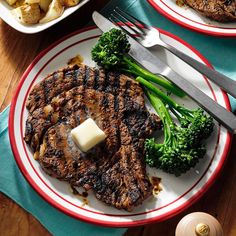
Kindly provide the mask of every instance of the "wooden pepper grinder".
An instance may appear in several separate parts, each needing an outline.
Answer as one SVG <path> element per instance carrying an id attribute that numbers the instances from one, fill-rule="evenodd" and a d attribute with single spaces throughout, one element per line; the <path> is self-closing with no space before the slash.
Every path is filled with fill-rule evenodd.
<path id="1" fill-rule="evenodd" d="M 175 236 L 223 236 L 223 231 L 221 226 L 219 222 L 212 216 L 206 213 L 200 212 L 196 212 L 189 214 L 182 218 L 180 222 L 178 224 L 176 229 Z"/>

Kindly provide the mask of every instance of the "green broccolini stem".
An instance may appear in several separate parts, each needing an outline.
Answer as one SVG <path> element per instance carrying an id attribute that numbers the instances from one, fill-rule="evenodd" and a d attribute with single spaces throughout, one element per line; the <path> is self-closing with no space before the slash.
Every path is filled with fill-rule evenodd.
<path id="1" fill-rule="evenodd" d="M 178 87 L 162 77 L 163 76 L 158 76 L 146 70 L 135 63 L 129 58 L 126 56 L 124 56 L 123 59 L 128 65 L 129 67 L 126 71 L 136 75 L 136 76 L 140 76 L 147 80 L 155 83 L 161 86 L 166 89 L 170 92 L 180 97 L 186 96 L 185 95 L 185 93 L 179 88 Z"/>
<path id="2" fill-rule="evenodd" d="M 162 90 L 159 89 L 151 83 L 139 76 L 136 78 L 136 82 L 137 81 L 145 87 L 152 91 L 155 94 L 164 101 L 165 104 L 167 104 L 172 107 L 176 109 L 179 105 L 174 101 L 167 95 L 160 91 Z"/>
<path id="3" fill-rule="evenodd" d="M 147 91 L 145 92 L 154 109 L 156 110 L 161 120 L 166 121 L 168 125 L 173 124 L 174 124 L 170 115 L 168 111 L 167 113 L 167 109 L 166 107 L 160 98 L 156 97 L 152 92 Z"/>
<path id="4" fill-rule="evenodd" d="M 169 142 L 171 137 L 171 127 L 174 127 L 174 123 L 165 105 L 162 101 L 162 100 L 155 96 L 152 92 L 146 91 L 145 92 L 145 93 L 154 109 L 155 109 L 163 123 L 164 127 L 164 132 L 165 142 Z"/>
<path id="5" fill-rule="evenodd" d="M 176 103 L 174 100 L 164 93 L 159 89 L 151 83 L 139 76 L 136 78 L 136 82 L 137 81 L 145 87 L 152 91 L 153 93 L 163 100 L 164 103 L 169 105 L 172 108 L 177 111 L 181 114 L 185 115 L 186 116 L 190 119 L 192 118 L 192 111 Z"/>

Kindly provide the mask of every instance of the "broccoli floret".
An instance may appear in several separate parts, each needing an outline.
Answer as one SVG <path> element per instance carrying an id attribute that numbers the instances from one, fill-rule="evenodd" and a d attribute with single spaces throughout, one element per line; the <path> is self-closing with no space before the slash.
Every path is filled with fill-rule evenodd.
<path id="1" fill-rule="evenodd" d="M 164 171 L 178 176 L 186 172 L 197 164 L 200 158 L 203 158 L 206 152 L 206 149 L 202 141 L 210 136 L 213 130 L 214 125 L 213 118 L 210 116 L 205 114 L 201 107 L 194 110 L 190 110 L 178 104 L 172 99 L 159 90 L 159 89 L 147 81 L 140 77 L 135 79 L 147 88 L 146 93 L 147 97 L 158 114 L 163 123 L 164 139 L 163 143 L 158 143 L 153 139 L 148 139 L 145 141 L 146 161 L 150 166 L 158 168 Z M 170 110 L 180 122 L 179 126 L 174 122 L 170 114 Z"/>
<path id="2" fill-rule="evenodd" d="M 191 148 L 183 147 L 181 143 L 176 144 L 174 148 L 165 143 L 160 146 L 154 139 L 147 139 L 145 143 L 146 155 L 146 163 L 152 167 L 155 167 L 161 169 L 166 172 L 178 176 L 186 172 L 197 164 L 200 158 L 201 158 L 205 155 L 206 151 L 205 147 L 201 145 L 201 146 L 195 148 Z M 171 138 L 179 140 L 178 134 Z"/>
<path id="3" fill-rule="evenodd" d="M 178 96 L 182 97 L 186 94 L 182 90 L 175 85 L 170 82 L 160 75 L 155 75 L 146 70 L 132 60 L 127 54 L 130 49 L 130 44 L 125 33 L 118 29 L 114 28 L 109 31 L 102 34 L 99 39 L 97 43 L 93 48 L 91 54 L 94 61 L 100 66 L 107 70 L 114 70 L 123 72 L 128 73 L 134 76 L 141 76 L 147 80 L 155 83 L 163 87 L 169 92 L 173 93 Z"/>
<path id="4" fill-rule="evenodd" d="M 107 32 L 103 33 L 103 34 L 99 39 L 97 44 L 93 47 L 92 52 L 92 59 L 100 66 L 101 66 L 106 69 L 112 69 L 116 67 L 122 66 L 123 62 L 124 63 L 123 59 L 123 55 L 124 55 L 129 52 L 130 48 L 130 45 L 126 36 L 126 35 L 119 30 L 114 28 Z"/>

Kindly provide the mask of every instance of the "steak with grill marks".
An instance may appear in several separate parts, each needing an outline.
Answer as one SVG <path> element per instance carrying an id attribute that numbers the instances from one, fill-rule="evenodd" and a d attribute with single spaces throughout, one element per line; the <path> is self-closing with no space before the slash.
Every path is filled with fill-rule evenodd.
<path id="1" fill-rule="evenodd" d="M 65 68 L 59 70 L 49 75 L 42 81 L 34 86 L 28 97 L 26 104 L 27 109 L 31 112 L 50 103 L 53 98 L 61 93 L 69 90 L 77 86 L 81 86 L 82 84 L 86 88 L 92 88 L 96 90 L 114 94 L 121 94 L 128 90 L 130 96 L 133 96 L 137 103 L 140 99 L 142 100 L 143 93 L 141 88 L 136 81 L 124 75 L 114 72 L 109 72 L 105 73 L 104 69 L 99 69 L 91 67 L 82 64 L 78 65 L 69 66 Z"/>
<path id="2" fill-rule="evenodd" d="M 145 106 L 144 95 L 142 90 L 137 83 L 126 76 L 112 73 L 103 75 L 111 81 L 113 78 L 118 79 L 116 88 L 106 85 L 97 79 L 89 89 L 88 83 L 82 82 L 82 86 L 74 86 L 71 90 L 57 92 L 47 101 L 43 98 L 29 114 L 26 124 L 25 140 L 33 149 L 42 168 L 50 175 L 59 179 L 67 181 L 73 186 L 83 187 L 85 190 L 92 189 L 98 199 L 119 209 L 124 209 L 130 211 L 136 206 L 142 203 L 152 192 L 152 186 L 146 174 L 146 167 L 144 161 L 144 141 L 155 129 L 160 128 L 160 121 L 157 116 L 148 112 Z M 107 136 L 104 142 L 101 143 L 85 153 L 81 152 L 72 140 L 70 131 L 89 117 L 95 120 L 98 126 L 104 131 Z M 31 98 L 28 104 L 34 99 L 33 92 L 31 92 Z M 42 87 L 37 85 L 37 90 Z M 88 78 L 92 81 L 92 75 Z M 100 86 L 94 86 L 94 84 L 100 84 Z M 134 87 L 138 91 L 133 91 Z M 59 91 L 57 86 L 54 87 Z"/>
<path id="3" fill-rule="evenodd" d="M 217 21 L 222 22 L 236 21 L 236 0 L 184 0 L 189 6 L 196 10 L 200 13 L 212 19 Z"/>

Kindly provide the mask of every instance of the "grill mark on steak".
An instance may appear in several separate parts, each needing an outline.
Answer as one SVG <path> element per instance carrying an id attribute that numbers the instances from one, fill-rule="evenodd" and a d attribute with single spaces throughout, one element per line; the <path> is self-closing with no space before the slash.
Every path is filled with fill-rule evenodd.
<path id="1" fill-rule="evenodd" d="M 74 69 L 73 72 L 72 76 L 73 78 L 73 82 L 74 86 L 76 86 L 78 77 L 79 77 L 80 71 L 78 69 Z M 66 76 L 66 75 L 65 74 L 65 76 Z"/>
<path id="2" fill-rule="evenodd" d="M 113 86 L 115 93 L 116 94 L 117 94 L 120 87 L 120 78 L 119 80 L 120 74 L 115 72 L 114 76 L 115 78 L 114 85 Z"/>
<path id="3" fill-rule="evenodd" d="M 114 115 L 114 120 L 117 120 L 119 117 L 119 110 L 120 112 L 122 111 L 122 107 L 119 106 L 120 100 L 121 99 L 122 99 L 121 95 L 119 99 L 119 96 L 117 88 L 118 89 L 120 85 L 119 83 L 116 83 L 115 89 L 114 102 L 114 112 L 113 117 Z M 115 134 L 114 134 L 116 137 L 117 142 L 116 143 L 116 144 L 118 148 L 121 144 L 120 133 L 120 128 L 115 122 L 114 126 Z M 115 77 L 115 81 L 119 81 L 119 76 L 121 76 L 116 74 Z"/>
<path id="4" fill-rule="evenodd" d="M 114 86 L 115 82 L 115 79 L 117 79 L 117 77 L 120 78 L 117 76 L 115 76 L 115 73 L 111 72 L 113 73 L 109 73 L 108 81 L 108 85 L 106 91 L 106 92 L 114 94 L 116 93 L 116 87 Z"/>
<path id="5" fill-rule="evenodd" d="M 88 74 L 90 74 L 89 67 L 87 66 L 85 66 L 85 72 L 84 76 L 85 76 L 83 81 L 83 85 L 86 85 L 88 81 L 90 75 Z"/>
<path id="6" fill-rule="evenodd" d="M 223 22 L 225 22 L 236 21 L 236 1 L 234 0 L 189 0 L 185 0 L 186 4 L 187 4 L 191 7 L 196 10 L 203 15 L 216 21 Z"/>
<path id="7" fill-rule="evenodd" d="M 99 81 L 98 83 L 99 79 L 99 70 L 95 70 L 94 75 L 94 81 L 95 79 L 93 88 L 96 90 L 98 90 L 99 86 Z"/>
<path id="8" fill-rule="evenodd" d="M 61 180 L 68 181 L 73 187 L 80 186 L 87 190 L 91 189 L 94 191 L 96 198 L 119 209 L 124 209 L 130 211 L 136 206 L 142 203 L 152 192 L 152 186 L 146 174 L 143 149 L 145 138 L 152 133 L 152 131 L 160 127 L 160 121 L 156 115 L 150 115 L 145 106 L 143 91 L 136 82 L 123 75 L 116 73 L 106 73 L 102 70 L 95 70 L 88 67 L 89 77 L 83 66 L 73 68 L 79 72 L 72 71 L 72 69 L 57 71 L 58 79 L 66 89 L 61 91 L 64 87 L 55 86 L 55 90 L 49 96 L 53 94 L 48 105 L 43 100 L 36 104 L 37 109 L 32 110 L 27 119 L 25 133 L 25 140 L 31 147 L 35 151 L 39 150 L 39 156 L 38 161 L 46 173 Z M 107 135 L 106 140 L 93 148 L 86 153 L 81 152 L 73 141 L 70 133 L 72 129 L 89 117 L 93 118 L 97 124 Z M 33 90 L 29 99 L 29 109 L 33 108 L 32 103 L 35 99 L 36 92 L 39 92 L 43 99 L 44 90 L 41 85 L 36 85 L 37 90 Z M 54 77 L 47 77 L 46 80 L 54 80 Z M 86 80 L 86 85 L 84 85 L 84 80 Z M 74 87 L 68 90 L 70 86 Z"/>
<path id="9" fill-rule="evenodd" d="M 109 73 L 106 73 L 104 78 L 104 82 L 102 91 L 107 92 L 107 88 L 109 85 L 108 86 L 108 81 Z"/>

